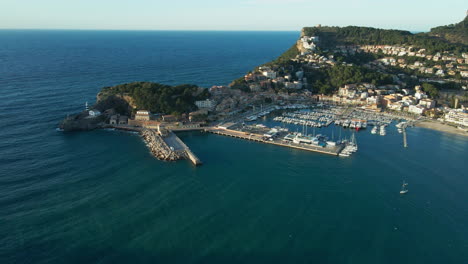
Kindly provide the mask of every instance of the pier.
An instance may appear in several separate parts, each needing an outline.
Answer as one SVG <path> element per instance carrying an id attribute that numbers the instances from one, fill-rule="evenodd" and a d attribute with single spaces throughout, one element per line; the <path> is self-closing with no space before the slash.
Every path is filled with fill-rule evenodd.
<path id="1" fill-rule="evenodd" d="M 341 152 L 345 146 L 342 144 L 336 146 L 330 147 L 325 147 L 315 146 L 311 145 L 299 144 L 278 139 L 272 140 L 273 141 L 268 140 L 264 140 L 262 135 L 249 133 L 235 130 L 216 128 L 210 127 L 212 128 L 206 128 L 205 131 L 211 133 L 226 136 L 247 140 L 254 141 L 262 143 L 275 145 L 285 147 L 297 149 L 331 155 L 337 156 Z"/>
<path id="2" fill-rule="evenodd" d="M 191 161 L 195 166 L 200 165 L 203 163 L 201 161 L 189 148 L 174 132 L 170 131 L 168 131 L 168 135 L 163 138 L 167 145 L 178 154 L 181 158 L 185 158 Z"/>

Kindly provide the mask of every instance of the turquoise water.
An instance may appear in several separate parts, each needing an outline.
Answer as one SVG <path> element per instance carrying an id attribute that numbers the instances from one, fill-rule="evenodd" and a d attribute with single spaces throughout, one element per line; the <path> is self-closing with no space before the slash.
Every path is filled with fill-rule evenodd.
<path id="1" fill-rule="evenodd" d="M 114 131 L 99 131 L 76 133 L 61 133 L 54 130 L 56 124 L 66 113 L 80 110 L 86 100 L 91 101 L 101 86 L 132 80 L 158 80 L 169 84 L 192 82 L 205 86 L 228 83 L 231 76 L 239 76 L 254 66 L 269 60 L 289 47 L 298 33 L 195 32 L 184 34 L 173 32 L 73 32 L 0 31 L 0 84 L 3 88 L 0 98 L 0 136 L 0 263 L 347 263 L 466 263 L 468 259 L 467 156 L 468 140 L 464 137 L 418 128 L 408 129 L 408 148 L 403 148 L 401 136 L 392 125 L 385 137 L 370 134 L 370 129 L 357 133 L 359 152 L 347 159 L 202 133 L 184 133 L 179 135 L 205 164 L 196 168 L 186 161 L 170 163 L 155 160 L 137 134 Z M 399 192 L 403 178 L 409 183 L 409 194 L 401 196 Z M 214 46 L 203 46 L 220 39 L 230 48 Z M 193 43 L 174 48 L 167 43 Z M 331 135 L 332 126 L 319 132 Z M 167 50 L 171 48 L 178 51 L 168 55 Z M 268 125 L 279 124 L 266 119 Z"/>

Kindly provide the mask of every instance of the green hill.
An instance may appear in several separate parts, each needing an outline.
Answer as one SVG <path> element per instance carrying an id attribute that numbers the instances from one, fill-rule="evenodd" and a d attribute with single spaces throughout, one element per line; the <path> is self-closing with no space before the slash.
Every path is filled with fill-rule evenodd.
<path id="1" fill-rule="evenodd" d="M 320 39 L 319 46 L 325 49 L 340 45 L 408 45 L 420 48 L 424 48 L 432 53 L 446 51 L 452 52 L 457 54 L 468 51 L 468 46 L 461 43 L 452 43 L 442 38 L 424 33 L 414 34 L 408 31 L 398 30 L 390 30 L 367 27 L 349 26 L 345 27 L 307 27 L 303 28 L 302 33 L 303 36 L 319 36 Z M 463 35 L 457 33 L 456 36 Z"/>
<path id="2" fill-rule="evenodd" d="M 171 86 L 157 83 L 147 82 L 135 82 L 109 87 L 104 87 L 98 95 L 97 109 L 104 110 L 122 104 L 118 103 L 123 99 L 131 106 L 132 110 L 144 109 L 152 112 L 163 113 L 176 113 L 174 114 L 186 113 L 197 109 L 194 103 L 197 100 L 202 100 L 209 97 L 209 93 L 207 89 L 201 88 L 195 85 L 183 84 L 185 85 Z"/>
<path id="3" fill-rule="evenodd" d="M 446 40 L 452 43 L 461 43 L 467 45 L 468 45 L 468 16 L 466 16 L 464 20 L 456 24 L 454 24 L 432 28 L 430 32 L 427 35 L 441 38 Z"/>

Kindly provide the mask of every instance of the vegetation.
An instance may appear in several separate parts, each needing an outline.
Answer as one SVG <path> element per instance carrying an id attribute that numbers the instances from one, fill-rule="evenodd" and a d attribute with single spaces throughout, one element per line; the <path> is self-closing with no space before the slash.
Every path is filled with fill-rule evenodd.
<path id="1" fill-rule="evenodd" d="M 240 77 L 232 82 L 229 86 L 233 89 L 238 89 L 245 92 L 250 92 L 250 89 L 248 84 L 243 77 Z"/>
<path id="2" fill-rule="evenodd" d="M 363 52 L 359 52 L 354 54 L 349 54 L 335 53 L 334 56 L 335 60 L 340 63 L 350 63 L 360 65 L 368 63 L 384 57 L 384 56 L 377 54 Z"/>
<path id="3" fill-rule="evenodd" d="M 202 100 L 209 97 L 209 93 L 207 89 L 200 88 L 195 85 L 185 84 L 184 85 L 172 86 L 157 83 L 147 82 L 135 82 L 109 87 L 102 88 L 100 95 L 104 100 L 112 96 L 129 96 L 132 98 L 137 109 L 144 109 L 152 112 L 178 114 L 190 112 L 197 109 L 194 103 L 197 100 Z"/>
<path id="4" fill-rule="evenodd" d="M 323 48 L 331 48 L 340 45 L 410 45 L 420 48 L 424 48 L 431 53 L 447 51 L 456 53 L 457 54 L 468 51 L 468 46 L 461 44 L 448 42 L 444 39 L 423 33 L 419 34 L 413 34 L 408 31 L 396 30 L 389 30 L 366 27 L 349 26 L 347 27 L 307 27 L 303 29 L 303 34 L 307 36 L 319 36 L 320 40 L 319 45 Z"/>
<path id="5" fill-rule="evenodd" d="M 117 113 L 124 115 L 128 115 L 132 112 L 132 108 L 128 102 L 121 97 L 114 95 L 110 95 L 98 101 L 93 107 L 100 111 L 104 113 L 105 110 L 113 108 Z"/>
<path id="6" fill-rule="evenodd" d="M 286 51 L 276 59 L 270 62 L 265 64 L 265 66 L 271 66 L 273 65 L 277 66 L 281 66 L 286 64 L 289 63 L 290 60 L 295 58 L 296 56 L 300 54 L 296 44 L 293 45 L 293 46 Z"/>
<path id="7" fill-rule="evenodd" d="M 423 83 L 422 86 L 423 90 L 433 99 L 438 98 L 439 94 L 439 90 L 432 84 L 428 83 Z"/>
<path id="8" fill-rule="evenodd" d="M 312 85 L 313 89 L 319 93 L 324 94 L 329 94 L 346 84 L 359 83 L 365 82 L 374 84 L 375 85 L 393 84 L 393 78 L 389 75 L 376 72 L 361 66 L 352 66 L 336 65 L 329 68 L 321 68 L 306 72 L 306 76 L 308 80 Z"/>
<path id="9" fill-rule="evenodd" d="M 426 35 L 439 37 L 453 43 L 461 43 L 467 45 L 468 45 L 468 15 L 464 20 L 459 23 L 450 25 L 433 28 L 432 27 L 431 31 Z"/>

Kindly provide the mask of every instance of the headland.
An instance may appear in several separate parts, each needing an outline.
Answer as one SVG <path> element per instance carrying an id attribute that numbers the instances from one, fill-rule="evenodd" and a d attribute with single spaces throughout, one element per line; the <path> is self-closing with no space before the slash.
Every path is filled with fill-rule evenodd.
<path id="1" fill-rule="evenodd" d="M 316 134 L 314 129 L 331 125 L 358 130 L 373 126 L 371 133 L 385 136 L 387 127 L 394 121 L 398 121 L 398 131 L 403 134 L 403 142 L 406 147 L 406 129 L 413 125 L 467 136 L 468 118 L 468 47 L 466 41 L 466 31 L 460 30 L 466 23 L 466 19 L 453 26 L 435 28 L 429 33 L 413 34 L 407 31 L 378 29 L 366 27 L 326 27 L 321 25 L 303 28 L 300 37 L 292 47 L 275 60 L 260 66 L 226 86 L 216 86 L 204 88 L 189 84 L 174 86 L 148 82 L 137 82 L 102 88 L 93 107 L 86 104 L 84 111 L 62 121 L 59 127 L 65 131 L 113 128 L 140 132 L 151 151 L 158 159 L 170 161 L 187 158 L 197 165 L 202 163 L 177 136 L 176 132 L 195 130 L 287 147 L 344 157 L 349 157 L 359 149 L 354 138 L 336 138 L 332 135 Z M 255 120 L 266 115 L 273 115 L 276 122 L 292 124 L 302 127 L 302 131 L 291 132 L 281 127 L 268 127 L 255 124 Z"/>

